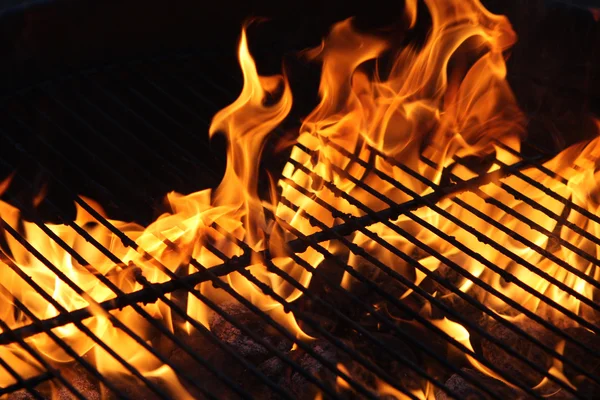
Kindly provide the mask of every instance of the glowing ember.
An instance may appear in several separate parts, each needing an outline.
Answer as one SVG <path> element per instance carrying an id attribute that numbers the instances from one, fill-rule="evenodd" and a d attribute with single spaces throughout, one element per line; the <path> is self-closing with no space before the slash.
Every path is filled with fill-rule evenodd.
<path id="1" fill-rule="evenodd" d="M 457 183 L 517 162 L 525 123 L 507 82 L 504 53 L 517 39 L 507 18 L 487 12 L 478 0 L 426 1 L 433 24 L 424 44 L 392 50 L 386 40 L 356 32 L 350 19 L 335 25 L 320 47 L 306 51 L 307 58 L 321 62 L 320 103 L 304 120 L 286 166 L 270 200 L 260 199 L 257 188 L 258 164 L 266 139 L 289 114 L 293 97 L 285 76 L 259 77 L 242 31 L 238 55 L 245 83 L 238 99 L 215 115 L 208 133 L 225 135 L 228 141 L 227 170 L 218 188 L 185 195 L 171 193 L 166 197 L 171 210 L 148 226 L 108 219 L 140 247 L 130 248 L 79 206 L 75 222 L 120 261 L 112 260 L 70 226 L 46 224 L 47 228 L 82 256 L 86 264 L 74 258 L 34 223 L 22 220 L 19 209 L 0 201 L 4 242 L 0 262 L 0 318 L 8 329 L 14 329 L 70 311 L 90 307 L 94 316 L 83 321 L 83 326 L 142 374 L 163 380 L 177 399 L 187 395 L 175 372 L 114 323 L 120 321 L 146 343 L 153 330 L 132 306 L 108 314 L 97 303 L 144 288 L 139 273 L 152 283 L 166 282 L 183 267 L 190 273 L 198 271 L 191 259 L 208 268 L 223 263 L 217 252 L 230 258 L 245 253 L 234 237 L 254 250 L 248 271 L 289 303 L 299 298 L 303 292 L 270 270 L 260 251 L 268 250 L 274 265 L 308 288 L 312 275 L 287 253 L 286 243 L 294 238 L 288 227 L 306 236 L 322 230 L 303 216 L 312 215 L 328 228 L 366 214 L 366 208 L 377 211 L 426 195 L 448 178 Z M 486 184 L 389 221 L 377 222 L 349 237 L 352 242 L 420 286 L 432 272 L 442 276 L 452 262 L 470 274 L 455 281 L 459 290 L 470 294 L 508 320 L 525 317 L 506 302 L 511 301 L 563 328 L 569 322 L 564 313 L 571 313 L 586 321 L 599 321 L 593 307 L 600 275 L 594 261 L 600 257 L 600 246 L 592 239 L 600 236 L 600 225 L 586 216 L 600 214 L 599 174 L 600 139 L 569 148 L 544 165 L 555 174 L 554 178 L 540 169 L 524 169 L 521 174 Z M 233 272 L 222 279 L 237 292 L 305 342 L 313 340 L 276 298 L 266 294 L 241 273 Z M 122 364 L 73 323 L 52 330 L 80 356 L 86 355 L 104 375 L 130 374 Z M 43 367 L 16 343 L 0 347 L 0 357 L 25 377 L 35 376 Z M 63 364 L 74 359 L 47 334 L 36 334 L 25 341 L 46 359 Z M 473 352 L 468 329 L 457 322 L 422 311 L 434 325 Z M 347 261 L 355 270 L 371 275 L 373 267 L 366 256 L 347 252 L 330 240 L 320 246 Z M 171 330 L 175 330 L 169 307 L 162 300 L 138 307 Z M 211 310 L 196 297 L 189 296 L 186 303 L 188 315 L 210 329 Z M 364 63 L 396 50 L 394 66 L 385 74 L 370 74 Z M 232 300 L 209 282 L 195 288 L 210 300 L 220 303 Z M 471 156 L 491 156 L 496 160 L 477 172 L 459 161 Z M 310 247 L 298 256 L 316 269 L 325 258 L 322 253 Z M 405 254 L 418 255 L 419 270 L 372 237 L 380 237 Z M 58 275 L 18 240 L 20 234 L 63 275 Z M 410 392 L 419 399 L 433 398 L 433 387 L 427 382 Z M 406 13 L 411 29 L 418 18 L 416 0 L 406 0 Z M 382 395 L 407 397 L 383 381 L 377 381 L 376 390 Z M 569 382 L 559 361 L 553 361 L 548 372 L 562 381 Z M 13 384 L 16 380 L 0 366 L 0 387 Z M 484 374 L 502 379 L 469 355 L 470 363 Z M 344 288 L 352 291 L 357 282 L 347 271 L 341 280 Z M 32 286 L 28 277 L 57 303 L 53 305 Z M 333 190 L 333 186 L 360 201 L 353 204 Z M 15 313 L 16 303 L 23 303 L 33 314 Z M 338 376 L 338 390 L 352 390 L 348 382 Z M 546 391 L 549 382 L 546 377 L 531 388 Z M 415 293 L 408 288 L 397 296 L 404 301 Z M 496 270 L 506 271 L 515 277 L 509 283 Z M 561 307 L 548 306 L 539 295 L 545 295 Z M 568 209 L 560 199 L 572 201 L 578 209 Z M 187 321 L 181 327 L 190 334 L 194 327 Z M 85 200 L 105 217 L 99 204 Z M 349 368 L 340 363 L 338 369 L 350 376 Z M 10 185 L 10 178 L 0 185 L 0 193 Z M 391 183 L 385 175 L 404 185 L 402 189 Z M 420 181 L 399 163 L 425 179 Z M 531 201 L 521 199 L 513 193 L 524 193 Z M 554 348 L 562 355 L 564 341 Z M 558 216 L 564 216 L 568 223 L 558 223 Z M 571 245 L 555 246 L 558 239 Z M 342 213 L 336 216 L 324 204 Z M 457 294 L 441 293 L 445 300 Z"/>

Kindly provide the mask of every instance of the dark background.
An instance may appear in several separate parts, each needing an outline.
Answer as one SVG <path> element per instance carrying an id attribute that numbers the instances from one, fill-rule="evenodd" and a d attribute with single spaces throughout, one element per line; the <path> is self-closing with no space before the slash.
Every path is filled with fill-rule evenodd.
<path id="1" fill-rule="evenodd" d="M 0 16 L 0 141 L 0 176 L 19 171 L 6 197 L 28 213 L 37 211 L 53 221 L 58 214 L 72 215 L 70 191 L 91 196 L 107 207 L 111 216 L 148 223 L 159 210 L 162 196 L 169 190 L 188 192 L 217 185 L 224 166 L 224 143 L 218 139 L 208 143 L 207 126 L 212 114 L 235 99 L 240 89 L 240 75 L 235 56 L 241 24 L 252 17 L 266 17 L 249 28 L 250 47 L 262 74 L 278 73 L 284 59 L 292 81 L 295 104 L 289 126 L 294 126 L 315 105 L 319 68 L 304 65 L 297 58 L 297 51 L 317 45 L 333 23 L 354 15 L 358 26 L 365 31 L 388 34 L 401 26 L 402 1 L 370 1 L 353 4 L 345 1 L 257 2 L 205 2 L 194 0 L 58 0 L 11 8 L 7 2 Z M 508 58 L 509 81 L 529 121 L 529 137 L 553 151 L 590 136 L 593 115 L 600 116 L 600 26 L 599 17 L 600 3 L 594 0 L 483 0 L 491 11 L 508 15 L 520 39 Z M 47 194 L 47 200 L 34 207 L 31 200 L 39 192 Z M 268 157 L 276 169 L 285 156 Z"/>

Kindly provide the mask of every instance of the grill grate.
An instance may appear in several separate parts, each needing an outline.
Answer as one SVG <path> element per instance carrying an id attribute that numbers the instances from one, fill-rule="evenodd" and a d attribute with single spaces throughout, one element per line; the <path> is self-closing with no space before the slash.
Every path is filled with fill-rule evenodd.
<path id="1" fill-rule="evenodd" d="M 320 245 L 331 240 L 375 266 L 385 275 L 490 342 L 578 399 L 583 395 L 516 350 L 350 240 L 347 235 L 359 232 L 473 307 L 591 381 L 600 384 L 597 372 L 587 369 L 499 315 L 470 294 L 460 290 L 455 284 L 431 271 L 413 255 L 407 254 L 368 228 L 381 224 L 560 338 L 599 358 L 600 353 L 504 294 L 392 221 L 403 215 L 500 276 L 596 334 L 600 328 L 535 289 L 414 213 L 423 207 L 448 220 L 507 257 L 599 312 L 600 306 L 442 208 L 438 203 L 448 200 L 599 289 L 598 282 L 506 226 L 487 216 L 457 195 L 469 192 L 527 225 L 598 267 L 599 260 L 498 200 L 487 195 L 482 187 L 492 184 L 599 246 L 600 239 L 524 195 L 503 180 L 507 176 L 517 177 L 598 224 L 600 218 L 529 177 L 523 170 L 535 168 L 564 186 L 568 181 L 542 165 L 550 156 L 532 148 L 533 156 L 525 156 L 498 142 L 521 161 L 508 165 L 497 159 L 498 170 L 464 180 L 449 172 L 447 185 L 438 185 L 415 171 L 370 147 L 371 155 L 402 171 L 408 177 L 432 189 L 422 197 L 398 180 L 331 141 L 324 144 L 412 199 L 398 203 L 356 178 L 348 170 L 333 166 L 334 171 L 386 206 L 374 211 L 324 177 L 319 177 L 325 187 L 362 211 L 363 217 L 345 215 L 318 198 L 312 200 L 343 222 L 331 228 L 284 197 L 279 201 L 322 230 L 307 237 L 285 221 L 279 223 L 297 238 L 288 244 L 295 262 L 401 339 L 494 399 L 504 397 L 471 375 L 429 345 L 400 327 L 389 315 L 343 287 L 320 268 L 316 269 L 297 255 L 310 247 L 322 254 L 326 259 L 448 344 L 471 357 L 535 399 L 543 397 L 522 379 L 515 378 L 429 321 L 375 281 Z M 40 356 L 25 340 L 43 332 L 118 399 L 129 397 L 84 357 L 80 357 L 54 331 L 57 327 L 73 324 L 102 348 L 159 398 L 171 398 L 160 385 L 145 376 L 97 337 L 82 321 L 99 313 L 174 371 L 180 379 L 207 398 L 222 398 L 213 385 L 202 382 L 160 353 L 110 312 L 129 306 L 222 384 L 227 394 L 252 399 L 253 394 L 166 327 L 152 318 L 140 305 L 159 301 L 218 347 L 278 397 L 294 399 L 295 395 L 190 316 L 169 293 L 183 290 L 207 306 L 331 398 L 343 398 L 332 384 L 246 326 L 239 318 L 195 289 L 200 282 L 210 282 L 241 304 L 365 398 L 379 398 L 366 385 L 293 334 L 238 293 L 220 277 L 236 272 L 281 304 L 322 339 L 410 399 L 419 398 L 381 366 L 324 327 L 297 302 L 288 302 L 248 270 L 254 250 L 216 223 L 210 228 L 239 247 L 244 255 L 230 258 L 208 242 L 205 247 L 223 262 L 209 269 L 193 258 L 190 262 L 195 272 L 179 277 L 154 258 L 153 263 L 171 279 L 156 285 L 134 271 L 136 280 L 144 289 L 126 294 L 100 273 L 94 275 L 117 295 L 99 304 L 60 271 L 6 221 L 0 220 L 3 231 L 24 246 L 30 254 L 93 306 L 69 312 L 6 257 L 1 260 L 59 311 L 57 316 L 41 321 L 22 303 L 14 298 L 14 307 L 31 319 L 31 324 L 12 330 L 0 319 L 0 345 L 17 343 L 44 368 L 33 378 L 24 379 L 1 358 L 0 364 L 17 382 L 0 390 L 0 396 L 24 389 L 36 398 L 44 398 L 37 388 L 49 379 L 63 386 L 77 398 L 86 398 L 63 373 Z M 197 122 L 208 124 L 208 119 L 179 99 L 181 92 L 214 110 L 219 109 L 190 81 L 178 77 L 159 61 L 106 68 L 34 87 L 5 100 L 8 111 L 17 104 L 22 113 L 4 112 L 7 122 L 0 130 L 20 158 L 42 170 L 63 192 L 131 249 L 142 252 L 137 243 L 100 214 L 51 168 L 9 132 L 12 128 L 27 132 L 55 159 L 59 159 L 82 181 L 116 205 L 120 205 L 119 196 L 112 193 L 43 135 L 31 121 L 42 121 L 88 156 L 95 158 L 93 149 L 65 118 L 38 106 L 49 102 L 64 115 L 86 129 L 122 162 L 113 166 L 97 157 L 97 162 L 110 177 L 119 181 L 126 195 L 153 208 L 156 199 L 119 172 L 124 168 L 131 169 L 132 175 L 169 191 L 172 182 L 184 182 L 189 173 L 171 161 L 170 154 L 150 142 L 167 143 L 169 151 L 204 170 L 210 185 L 217 183 L 220 175 L 168 133 L 173 125 L 194 135 L 177 117 L 183 112 Z M 303 293 L 302 298 L 325 309 L 386 355 L 451 396 L 461 398 L 456 391 L 405 354 L 393 348 L 312 289 L 308 289 L 272 263 L 269 251 L 261 252 L 269 269 Z M 118 131 L 162 163 L 166 175 L 156 177 L 98 130 L 95 121 Z M 95 272 L 91 264 L 43 223 L 34 212 L 30 220 L 80 264 Z M 115 264 L 133 269 L 73 221 L 65 218 L 64 222 Z M 141 138 L 127 126 L 132 119 L 153 134 L 151 141 Z M 138 108 L 142 104 L 170 125 L 157 125 Z M 310 199 L 310 192 L 290 179 L 283 178 L 283 182 Z M 44 203 L 55 216 L 63 215 L 61 207 L 48 198 Z M 119 77 L 124 73 L 139 76 L 136 85 L 123 84 Z M 297 169 L 314 176 L 316 172 L 291 158 L 289 162 Z M 66 84 L 73 93 L 71 102 L 60 97 Z M 19 209 L 26 210 L 32 207 L 17 198 L 10 199 Z M 20 165 L 0 158 L 5 170 L 13 170 Z M 193 65 L 194 55 L 177 57 L 177 61 Z M 15 179 L 35 190 L 31 181 L 17 174 Z M 298 143 L 296 150 L 311 156 L 312 150 Z M 437 168 L 433 161 L 422 158 L 430 167 Z M 0 283 L 0 291 L 6 295 L 9 289 Z M 456 158 L 455 163 L 465 165 L 467 160 Z M 200 85 L 215 85 L 207 78 Z"/>

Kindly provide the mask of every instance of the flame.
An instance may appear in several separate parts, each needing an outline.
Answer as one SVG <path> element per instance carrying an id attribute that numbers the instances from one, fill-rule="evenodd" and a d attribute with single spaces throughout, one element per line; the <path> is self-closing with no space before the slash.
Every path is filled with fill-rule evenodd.
<path id="1" fill-rule="evenodd" d="M 553 359 L 553 364 L 549 371 L 550 374 L 564 383 L 573 389 L 577 389 L 576 388 L 563 373 L 563 363 L 557 359 Z M 548 377 L 544 377 L 538 385 L 533 388 L 536 390 L 543 391 L 547 391 L 547 389 L 552 387 L 552 383 Z M 556 351 L 563 356 L 565 347 L 565 341 L 561 340 L 556 347 Z M 553 393 L 549 394 L 545 394 L 545 396 L 550 397 L 557 393 L 557 392 L 561 390 L 560 388 Z"/>
<path id="2" fill-rule="evenodd" d="M 347 390 L 352 390 L 352 388 L 348 382 L 345 379 L 338 375 L 336 379 L 336 384 L 339 388 Z M 337 363 L 337 368 L 344 374 L 348 376 L 352 376 L 348 370 L 342 363 Z"/>
<path id="3" fill-rule="evenodd" d="M 312 339 L 279 300 L 289 303 L 298 299 L 303 291 L 280 276 L 288 275 L 306 289 L 313 276 L 290 256 L 287 243 L 298 235 L 309 235 L 365 215 L 433 193 L 445 181 L 461 182 L 521 161 L 520 150 L 526 123 L 507 82 L 505 56 L 517 38 L 507 18 L 487 11 L 478 0 L 424 0 L 432 23 L 424 42 L 395 49 L 383 38 L 358 32 L 350 19 L 335 24 L 320 46 L 303 52 L 305 58 L 322 64 L 318 105 L 302 122 L 280 178 L 271 185 L 271 198 L 261 198 L 259 161 L 268 138 L 290 113 L 293 98 L 286 75 L 260 76 L 248 47 L 245 27 L 242 32 L 237 55 L 244 79 L 240 97 L 213 116 L 208 135 L 223 134 L 228 142 L 226 171 L 218 188 L 185 195 L 173 192 L 165 197 L 169 209 L 148 226 L 110 219 L 92 199 L 83 199 L 96 211 L 92 214 L 78 205 L 74 224 L 48 224 L 25 220 L 17 207 L 0 200 L 0 261 L 1 331 L 23 327 L 71 311 L 89 307 L 93 314 L 79 325 L 72 323 L 24 339 L 43 360 L 61 364 L 74 360 L 54 339 L 62 340 L 79 356 L 87 356 L 100 372 L 108 376 L 130 374 L 122 359 L 143 375 L 166 382 L 170 392 L 179 399 L 189 396 L 175 370 L 151 352 L 154 321 L 174 332 L 180 328 L 193 335 L 194 323 L 176 326 L 166 299 L 107 313 L 98 303 L 145 288 L 144 284 L 168 282 L 175 274 L 188 274 L 223 263 L 223 257 L 248 256 L 251 266 L 224 276 L 219 283 L 268 314 L 301 341 Z M 587 216 L 600 214 L 600 138 L 572 146 L 545 164 L 457 194 L 389 221 L 380 221 L 350 236 L 351 242 L 420 286 L 432 275 L 455 267 L 471 275 L 458 280 L 457 290 L 470 294 L 504 318 L 515 318 L 506 298 L 556 324 L 575 323 L 563 316 L 570 312 L 584 320 L 598 319 L 590 305 L 599 296 L 593 283 L 600 278 L 595 262 L 600 256 L 600 246 L 592 239 L 600 236 L 600 224 Z M 0 357 L 27 379 L 43 370 L 43 363 L 19 344 L 0 345 Z M 319 243 L 324 250 L 346 258 L 351 268 L 374 275 L 368 261 L 332 240 Z M 213 312 L 199 297 L 189 296 L 185 304 L 187 316 L 209 328 Z M 468 329 L 444 317 L 431 322 L 472 351 Z M 233 299 L 210 281 L 196 286 L 196 290 L 216 304 Z M 405 1 L 406 30 L 415 27 L 420 11 L 416 0 Z M 324 260 L 323 252 L 309 247 L 297 256 L 316 269 Z M 407 397 L 382 381 L 376 381 L 374 392 L 399 398 Z M 131 247 L 95 218 L 96 212 L 135 243 Z M 408 264 L 389 248 L 414 256 L 423 269 Z M 412 392 L 419 399 L 433 398 L 432 386 L 426 381 L 424 389 Z M 0 388 L 17 382 L 0 366 Z M 467 355 L 468 360 L 481 371 L 500 380 L 494 372 Z M 356 280 L 345 272 L 341 285 L 351 291 Z M 562 365 L 555 362 L 549 373 L 563 380 Z M 379 60 L 390 53 L 395 60 L 386 70 Z M 0 196 L 9 188 L 13 175 L 0 183 Z M 350 389 L 349 383 L 337 376 L 338 389 Z M 515 278 L 507 283 L 497 271 L 509 272 Z M 37 206 L 44 200 L 45 188 L 32 201 Z M 398 297 L 404 301 L 415 293 L 409 289 Z M 545 304 L 541 297 L 549 298 L 563 309 Z M 480 289 L 483 282 L 501 295 Z M 306 213 L 321 223 L 311 225 Z M 387 249 L 373 235 L 391 244 Z M 263 284 L 274 293 L 265 295 Z M 78 258 L 64 247 L 76 250 Z M 543 390 L 544 380 L 534 390 Z M 110 355 L 111 348 L 122 360 Z M 337 366 L 348 375 L 345 365 Z"/>
<path id="4" fill-rule="evenodd" d="M 425 382 L 425 388 L 407 389 L 405 393 L 399 390 L 377 377 L 375 379 L 373 391 L 380 396 L 387 396 L 400 400 L 416 398 L 420 400 L 435 400 L 433 386 L 430 382 Z M 353 388 L 345 379 L 338 375 L 335 382 L 338 392 L 349 391 L 354 392 Z M 341 363 L 337 363 L 337 369 L 347 376 L 355 380 L 356 380 L 345 365 Z M 315 397 L 315 400 L 321 399 L 323 395 L 320 391 Z M 412 397 L 406 393 L 411 393 Z"/>
<path id="5" fill-rule="evenodd" d="M 445 317 L 440 320 L 432 319 L 431 322 L 440 329 L 458 342 L 465 346 L 469 350 L 473 352 L 474 351 L 470 339 L 470 335 L 467 329 L 459 323 L 450 320 Z M 466 359 L 478 370 L 491 377 L 503 382 L 509 386 L 514 387 L 514 385 L 507 381 L 495 372 L 468 354 L 465 354 Z"/>
<path id="6" fill-rule="evenodd" d="M 401 400 L 411 399 L 411 397 L 401 392 L 394 388 L 390 385 L 383 381 L 378 379 L 377 382 L 377 394 L 384 396 L 389 396 L 396 399 Z M 433 388 L 433 385 L 429 382 L 425 382 L 426 388 L 424 389 L 413 389 L 409 392 L 415 397 L 420 400 L 431 400 L 435 399 Z"/>
<path id="7" fill-rule="evenodd" d="M 126 247 L 123 242 L 78 204 L 75 223 L 121 262 L 116 263 L 78 233 L 72 226 L 45 224 L 45 228 L 82 256 L 86 263 L 82 265 L 35 223 L 23 220 L 18 209 L 4 202 L 0 202 L 0 214 L 4 224 L 16 231 L 16 237 L 3 230 L 2 237 L 6 244 L 2 251 L 1 269 L 3 296 L 2 318 L 11 329 L 31 324 L 33 318 L 43 320 L 57 316 L 62 312 L 49 302 L 29 284 L 23 276 L 30 276 L 43 292 L 50 296 L 67 312 L 91 306 L 95 316 L 82 322 L 89 331 L 145 376 L 166 380 L 179 399 L 185 392 L 173 370 L 153 355 L 141 344 L 150 340 L 151 326 L 149 321 L 129 307 L 111 314 L 123 323 L 137 336 L 137 340 L 119 330 L 97 304 L 121 294 L 143 289 L 142 284 L 135 279 L 135 272 L 137 268 L 149 283 L 160 283 L 169 280 L 171 275 L 182 268 L 195 273 L 190 263 L 193 258 L 206 268 L 222 262 L 215 253 L 208 250 L 204 243 L 210 242 L 220 251 L 229 257 L 243 254 L 243 248 L 217 231 L 214 223 L 255 250 L 263 250 L 269 246 L 268 236 L 274 228 L 265 217 L 262 203 L 257 193 L 258 165 L 256 161 L 260 156 L 266 137 L 288 115 L 292 100 L 287 80 L 282 76 L 265 77 L 259 76 L 248 48 L 244 29 L 241 37 L 238 56 L 244 77 L 244 85 L 240 98 L 214 116 L 209 135 L 224 133 L 229 141 L 227 170 L 219 188 L 184 195 L 169 192 L 166 199 L 170 209 L 145 228 L 136 224 L 108 219 L 108 221 L 134 241 L 138 249 Z M 100 372 L 110 375 L 129 373 L 124 365 L 97 345 L 95 341 L 72 323 L 57 328 L 52 331 L 80 356 L 90 354 Z M 283 306 L 251 284 L 241 274 L 233 273 L 226 277 L 227 283 L 237 292 L 265 311 L 301 339 L 311 339 L 298 326 L 292 314 L 284 311 Z M 248 271 L 290 301 L 299 296 L 299 292 L 268 272 L 257 252 Z M 39 363 L 17 345 L 0 346 L 2 356 L 24 376 L 30 376 L 41 370 Z M 48 335 L 40 334 L 28 338 L 28 343 L 47 359 L 61 363 L 73 360 Z M 170 308 L 161 301 L 140 307 L 153 319 L 174 330 Z M 188 315 L 210 328 L 210 308 L 191 295 L 187 303 Z M 307 286 L 309 279 L 296 271 L 289 258 L 282 255 L 272 261 Z M 213 300 L 222 300 L 223 295 L 210 285 L 200 284 L 196 289 Z M 39 259 L 19 242 L 19 237 L 25 238 L 41 254 Z M 16 381 L 7 373 L 0 376 L 0 386 L 10 385 Z M 99 205 L 92 200 L 82 198 L 104 218 L 108 218 Z M 32 317 L 13 311 L 19 303 L 31 311 Z M 42 261 L 42 257 L 65 276 L 64 281 Z M 0 184 L 2 192 L 9 186 L 12 175 Z M 274 104 L 266 104 L 272 96 L 277 96 Z M 184 327 L 191 333 L 193 327 L 187 322 Z M 99 280 L 98 276 L 107 277 L 109 284 Z M 80 288 L 81 292 L 73 289 L 69 282 Z M 43 192 L 34 201 L 42 202 Z"/>

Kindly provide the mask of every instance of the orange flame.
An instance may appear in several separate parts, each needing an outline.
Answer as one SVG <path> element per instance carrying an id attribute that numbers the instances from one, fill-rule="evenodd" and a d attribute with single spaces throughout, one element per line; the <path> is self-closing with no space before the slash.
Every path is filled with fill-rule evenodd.
<path id="1" fill-rule="evenodd" d="M 188 396 L 174 371 L 146 349 L 153 329 L 137 310 L 126 308 L 108 315 L 97 303 L 144 288 L 136 278 L 137 271 L 150 283 L 167 282 L 175 272 L 196 272 L 192 259 L 208 268 L 222 263 L 218 253 L 231 257 L 250 252 L 251 264 L 246 270 L 288 303 L 298 299 L 303 292 L 267 268 L 270 262 L 307 288 L 312 276 L 288 255 L 286 244 L 294 236 L 282 228 L 283 221 L 305 236 L 320 231 L 302 215 L 310 214 L 328 228 L 357 216 L 432 193 L 447 178 L 457 183 L 520 161 L 519 152 L 525 122 L 506 79 L 505 53 L 517 39 L 507 18 L 488 12 L 478 0 L 425 0 L 432 22 L 424 45 L 410 45 L 396 52 L 394 65 L 385 73 L 379 65 L 374 74 L 365 65 L 394 50 L 385 39 L 357 32 L 349 19 L 336 24 L 320 46 L 303 54 L 322 63 L 318 105 L 303 121 L 288 162 L 277 185 L 282 200 L 263 201 L 258 192 L 259 164 L 267 138 L 291 112 L 292 96 L 286 75 L 260 76 L 248 48 L 246 32 L 243 28 L 237 54 L 245 82 L 239 97 L 213 117 L 208 135 L 224 134 L 228 142 L 226 171 L 218 188 L 185 195 L 170 192 L 166 199 L 170 209 L 148 226 L 108 219 L 110 223 L 127 235 L 140 248 L 132 249 L 78 205 L 75 223 L 120 261 L 108 257 L 70 225 L 39 224 L 23 220 L 18 209 L 0 200 L 3 245 L 0 254 L 0 320 L 11 330 L 88 306 L 95 312 L 81 324 L 145 376 L 164 380 L 176 398 Z M 446 258 L 501 294 L 553 322 L 566 323 L 562 315 L 566 311 L 586 319 L 597 318 L 589 304 L 599 295 L 591 282 L 600 279 L 593 261 L 600 257 L 600 248 L 591 237 L 600 237 L 600 224 L 587 216 L 600 213 L 600 138 L 573 146 L 543 165 L 544 169 L 532 168 L 420 209 L 368 227 L 369 231 L 406 254 L 416 254 L 426 273 L 415 269 L 363 231 L 352 234 L 351 241 L 420 286 L 431 273 L 441 273 Z M 222 281 L 303 341 L 311 339 L 281 303 L 245 278 L 244 273 L 232 272 Z M 73 323 L 51 331 L 79 355 L 90 355 L 99 371 L 106 375 L 127 374 L 126 368 Z M 0 356 L 25 378 L 40 373 L 43 365 L 18 345 L 0 346 Z M 480 289 L 477 282 L 464 278 L 456 284 L 459 291 L 468 292 L 500 315 L 511 318 L 506 300 Z M 27 344 L 53 363 L 66 363 L 73 359 L 44 332 L 26 339 Z M 444 318 L 433 323 L 472 351 L 469 333 L 460 323 Z M 208 306 L 191 295 L 186 304 L 188 315 L 210 329 L 212 313 Z M 170 308 L 162 301 L 141 306 L 142 311 L 174 331 Z M 206 282 L 195 288 L 216 303 L 232 299 Z M 325 257 L 311 246 L 298 256 L 316 269 Z M 414 28 L 418 17 L 417 0 L 405 1 L 407 29 Z M 347 263 L 361 273 L 370 268 L 360 256 L 350 253 Z M 478 170 L 460 162 L 474 156 L 480 161 L 491 154 L 493 161 Z M 407 397 L 379 380 L 375 390 L 384 396 Z M 50 232 L 80 254 L 86 263 L 80 262 L 49 236 Z M 339 244 L 329 240 L 320 245 L 339 256 L 348 254 Z M 484 260 L 531 288 L 503 280 Z M 17 382 L 0 366 L 0 388 Z M 136 341 L 113 324 L 115 319 L 124 323 L 140 340 Z M 430 383 L 412 395 L 425 399 L 433 397 Z M 557 310 L 539 299 L 544 294 L 565 309 Z M 43 257 L 37 257 L 18 239 L 22 235 Z M 351 291 L 355 280 L 346 272 L 342 285 Z M 562 379 L 562 365 L 554 363 L 551 374 Z M 333 186 L 359 201 L 353 203 L 333 190 Z M 493 372 L 469 358 L 480 371 L 495 377 Z M 0 183 L 0 195 L 7 189 L 13 176 Z M 84 199 L 106 219 L 100 204 Z M 444 231 L 454 242 L 443 239 L 432 230 Z M 349 388 L 348 383 L 338 376 L 338 388 Z M 14 312 L 23 305 L 32 315 Z M 272 256 L 271 262 L 261 256 L 266 249 Z M 36 205 L 42 200 L 43 192 L 33 200 Z M 191 334 L 192 323 L 183 326 Z M 402 300 L 415 292 L 405 291 Z M 46 260 L 60 272 L 49 269 Z M 424 179 L 415 178 L 410 169 Z"/>

